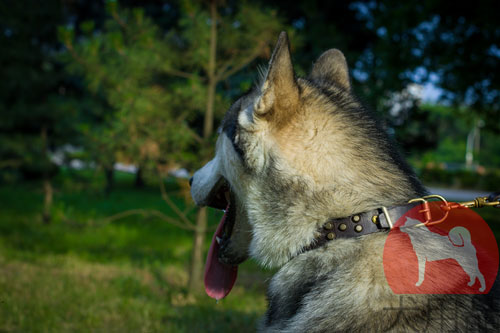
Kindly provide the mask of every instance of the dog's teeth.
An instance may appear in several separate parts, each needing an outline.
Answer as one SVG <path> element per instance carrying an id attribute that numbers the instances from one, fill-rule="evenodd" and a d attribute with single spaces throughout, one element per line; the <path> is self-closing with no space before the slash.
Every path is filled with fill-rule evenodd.
<path id="1" fill-rule="evenodd" d="M 217 236 L 216 235 L 216 240 L 219 245 L 221 242 L 221 238 Z"/>

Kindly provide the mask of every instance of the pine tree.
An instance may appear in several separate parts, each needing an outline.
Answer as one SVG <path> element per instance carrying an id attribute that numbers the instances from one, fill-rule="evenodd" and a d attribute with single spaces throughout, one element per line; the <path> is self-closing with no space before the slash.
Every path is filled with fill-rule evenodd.
<path id="1" fill-rule="evenodd" d="M 228 105 L 228 99 L 220 88 L 220 84 L 259 57 L 269 57 L 272 43 L 284 27 L 274 11 L 255 7 L 247 3 L 239 3 L 222 7 L 214 0 L 207 3 L 196 1 L 183 1 L 179 8 L 180 18 L 175 28 L 165 32 L 161 31 L 140 9 L 129 10 L 121 9 L 115 1 L 108 2 L 109 19 L 102 30 L 97 30 L 92 22 L 86 22 L 79 28 L 86 33 L 84 38 L 75 41 L 73 30 L 66 28 L 60 28 L 61 38 L 66 46 L 70 57 L 70 71 L 84 75 L 89 91 L 105 100 L 109 106 L 99 126 L 85 128 L 87 135 L 94 144 L 88 145 L 98 160 L 103 153 L 108 161 L 127 161 L 143 168 L 151 166 L 157 169 L 166 164 L 188 166 L 192 170 L 204 164 L 212 154 L 214 118 L 224 112 Z M 199 290 L 201 286 L 203 245 L 207 228 L 206 208 L 198 209 L 194 223 L 175 208 L 163 189 L 161 194 L 187 228 L 194 231 L 194 241 L 189 286 L 190 290 Z"/>

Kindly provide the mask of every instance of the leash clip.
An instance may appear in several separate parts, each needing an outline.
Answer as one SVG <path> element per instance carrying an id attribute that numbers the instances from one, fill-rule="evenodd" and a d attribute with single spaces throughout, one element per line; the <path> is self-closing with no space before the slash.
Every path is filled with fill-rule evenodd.
<path id="1" fill-rule="evenodd" d="M 486 197 L 487 196 L 482 197 L 478 197 L 471 201 L 463 202 L 459 204 L 461 205 L 468 208 L 476 208 L 489 207 L 500 208 L 500 192 L 495 192 Z"/>
<path id="2" fill-rule="evenodd" d="M 423 209 L 418 212 L 423 214 L 426 221 L 418 225 L 419 226 L 425 225 L 428 226 L 438 224 L 443 222 L 448 218 L 449 213 L 452 209 L 475 208 L 489 207 L 500 208 L 500 192 L 495 192 L 486 197 L 478 197 L 471 201 L 456 203 L 449 203 L 444 197 L 435 194 L 409 200 L 409 203 L 422 202 Z M 429 199 L 438 199 L 444 203 L 440 205 L 441 210 L 445 212 L 443 217 L 436 220 L 432 220 L 432 217 L 429 203 Z"/>
<path id="3" fill-rule="evenodd" d="M 419 225 L 424 225 L 428 226 L 438 224 L 443 222 L 448 218 L 449 212 L 452 208 L 458 208 L 460 207 L 455 207 L 449 203 L 445 198 L 439 195 L 433 194 L 434 195 L 429 195 L 419 198 L 409 200 L 409 203 L 422 202 L 423 209 L 418 211 L 424 215 L 425 221 Z M 439 207 L 446 212 L 444 216 L 439 219 L 435 220 L 432 219 L 432 216 L 429 203 L 429 199 L 437 199 L 445 203 Z"/>

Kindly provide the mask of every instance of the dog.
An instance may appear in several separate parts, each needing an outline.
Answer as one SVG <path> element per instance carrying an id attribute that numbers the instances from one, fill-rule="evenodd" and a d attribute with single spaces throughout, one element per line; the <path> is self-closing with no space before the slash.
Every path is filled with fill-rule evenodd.
<path id="1" fill-rule="evenodd" d="M 191 194 L 196 204 L 225 210 L 225 214 L 216 232 L 208 255 L 205 276 L 206 292 L 217 300 L 227 295 L 235 281 L 237 265 L 250 257 L 263 266 L 278 269 L 268 286 L 268 309 L 257 329 L 262 332 L 374 332 L 440 331 L 447 330 L 464 331 L 470 328 L 472 318 L 484 329 L 493 329 L 498 313 L 497 305 L 484 295 L 409 295 L 411 307 L 407 310 L 400 295 L 394 294 L 385 280 L 382 257 L 387 231 L 375 232 L 354 237 L 336 238 L 344 223 L 331 224 L 325 223 L 383 207 L 405 204 L 410 199 L 424 195 L 426 191 L 410 168 L 398 153 L 384 129 L 374 116 L 354 95 L 345 58 L 339 50 L 331 49 L 322 54 L 314 64 L 308 77 L 300 78 L 295 76 L 287 35 L 282 31 L 260 83 L 236 101 L 228 110 L 219 129 L 215 157 L 193 175 L 191 182 Z M 319 239 L 325 227 L 336 231 L 327 233 L 328 241 Z M 373 223 L 382 223 L 375 215 Z M 438 319 L 435 314 L 444 312 Z"/>
<path id="2" fill-rule="evenodd" d="M 455 259 L 470 278 L 468 286 L 473 286 L 477 278 L 480 283 L 479 291 L 482 292 L 486 289 L 485 279 L 479 268 L 476 249 L 471 241 L 471 236 L 468 229 L 461 226 L 457 226 L 451 229 L 447 236 L 443 236 L 424 227 L 418 228 L 413 227 L 421 225 L 421 221 L 410 218 L 407 218 L 404 228 L 400 228 L 401 231 L 409 236 L 413 248 L 416 254 L 418 262 L 418 280 L 415 285 L 418 287 L 424 282 L 425 274 L 425 265 L 427 261 L 435 261 L 447 259 Z"/>

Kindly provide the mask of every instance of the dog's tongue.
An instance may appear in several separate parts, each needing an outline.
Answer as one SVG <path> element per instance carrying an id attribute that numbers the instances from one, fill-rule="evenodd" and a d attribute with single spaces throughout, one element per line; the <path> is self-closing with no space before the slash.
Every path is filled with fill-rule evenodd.
<path id="1" fill-rule="evenodd" d="M 220 246 L 215 237 L 221 237 L 229 206 L 229 204 L 213 237 L 206 261 L 204 281 L 206 293 L 211 297 L 217 300 L 221 299 L 228 295 L 232 288 L 237 278 L 237 266 L 231 266 L 221 263 L 218 259 L 218 255 Z"/>

